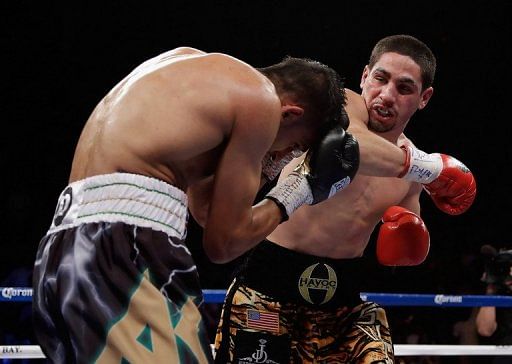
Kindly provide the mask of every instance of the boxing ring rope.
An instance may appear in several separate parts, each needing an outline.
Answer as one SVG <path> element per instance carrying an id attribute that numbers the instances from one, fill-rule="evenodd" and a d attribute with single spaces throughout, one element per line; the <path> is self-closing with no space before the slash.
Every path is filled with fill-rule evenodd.
<path id="1" fill-rule="evenodd" d="M 458 307 L 479 307 L 483 306 L 512 307 L 512 296 L 467 295 L 426 294 L 376 293 L 361 292 L 361 300 L 376 302 L 383 306 L 411 306 Z M 394 344 L 395 356 L 457 356 L 461 355 L 465 356 L 512 355 L 512 346 L 478 345 L 424 345 Z M 41 359 L 46 357 L 38 345 L 0 345 L 0 359 Z M 0 302 L 32 302 L 32 289 L 24 287 L 0 287 Z M 224 299 L 226 290 L 203 290 L 205 303 L 222 303 Z"/>

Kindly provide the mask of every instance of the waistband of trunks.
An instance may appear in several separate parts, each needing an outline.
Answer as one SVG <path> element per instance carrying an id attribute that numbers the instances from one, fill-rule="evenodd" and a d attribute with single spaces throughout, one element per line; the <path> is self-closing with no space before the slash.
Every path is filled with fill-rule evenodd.
<path id="1" fill-rule="evenodd" d="M 188 218 L 188 202 L 186 194 L 181 190 L 162 181 L 154 178 L 135 174 L 123 173 L 113 173 L 90 177 L 69 184 L 60 195 L 52 223 L 48 233 L 54 232 L 87 223 L 106 222 L 118 222 L 145 227 L 164 232 L 170 236 L 182 239 L 186 238 L 186 226 Z"/>
<path id="2" fill-rule="evenodd" d="M 310 305 L 319 308 L 336 308 L 344 306 L 353 307 L 361 303 L 360 294 L 362 258 L 342 259 L 330 259 L 296 252 L 285 248 L 269 241 L 263 241 L 251 253 L 241 274 L 241 283 L 283 303 L 287 302 L 297 304 Z"/>

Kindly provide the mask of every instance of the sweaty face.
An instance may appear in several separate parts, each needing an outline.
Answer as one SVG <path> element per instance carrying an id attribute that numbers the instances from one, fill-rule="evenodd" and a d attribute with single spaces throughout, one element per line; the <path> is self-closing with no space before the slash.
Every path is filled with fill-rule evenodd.
<path id="1" fill-rule="evenodd" d="M 369 128 L 377 132 L 384 132 L 396 129 L 402 132 L 408 121 L 415 111 L 424 107 L 427 103 L 432 93 L 432 87 L 422 92 L 421 69 L 410 57 L 394 53 L 384 53 L 372 69 L 365 68 L 361 81 L 362 95 L 369 110 Z"/>

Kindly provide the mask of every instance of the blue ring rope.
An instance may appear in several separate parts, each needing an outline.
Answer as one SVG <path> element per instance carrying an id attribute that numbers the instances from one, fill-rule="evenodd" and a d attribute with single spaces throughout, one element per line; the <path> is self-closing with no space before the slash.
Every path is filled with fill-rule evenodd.
<path id="1" fill-rule="evenodd" d="M 512 296 L 484 295 L 459 295 L 437 294 L 416 294 L 394 293 L 376 293 L 362 292 L 360 295 L 363 301 L 368 301 L 375 302 L 383 306 L 422 306 L 455 307 L 479 307 L 483 306 L 506 307 L 512 307 Z M 32 302 L 32 288 L 22 287 L 0 287 L 0 302 Z M 220 289 L 203 289 L 204 299 L 206 303 L 221 303 L 224 301 L 226 290 Z"/>

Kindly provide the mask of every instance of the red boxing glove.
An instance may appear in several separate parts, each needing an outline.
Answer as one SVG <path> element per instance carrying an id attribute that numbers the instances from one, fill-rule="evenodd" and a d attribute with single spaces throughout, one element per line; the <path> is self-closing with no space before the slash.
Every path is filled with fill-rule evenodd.
<path id="1" fill-rule="evenodd" d="M 388 266 L 412 266 L 421 264 L 426 258 L 429 252 L 430 240 L 429 233 L 423 221 L 419 216 L 408 210 L 399 206 L 392 206 L 385 211 L 382 220 L 383 223 L 379 231 L 376 249 L 376 255 L 380 264 Z"/>
<path id="2" fill-rule="evenodd" d="M 398 176 L 408 180 L 424 184 L 424 188 L 431 197 L 436 206 L 442 211 L 451 215 L 456 215 L 461 214 L 468 210 L 474 201 L 476 194 L 476 182 L 473 175 L 467 167 L 461 162 L 455 158 L 444 154 L 434 153 L 428 154 L 410 146 L 402 146 L 406 154 L 406 161 L 404 171 Z"/>
<path id="3" fill-rule="evenodd" d="M 441 210 L 452 215 L 458 215 L 463 213 L 468 210 L 474 201 L 476 194 L 476 182 L 473 175 L 465 165 L 456 159 L 447 155 L 441 154 L 443 164 L 443 168 L 438 178 L 428 184 L 424 185 L 424 189 L 428 192 L 436 206 Z"/>

